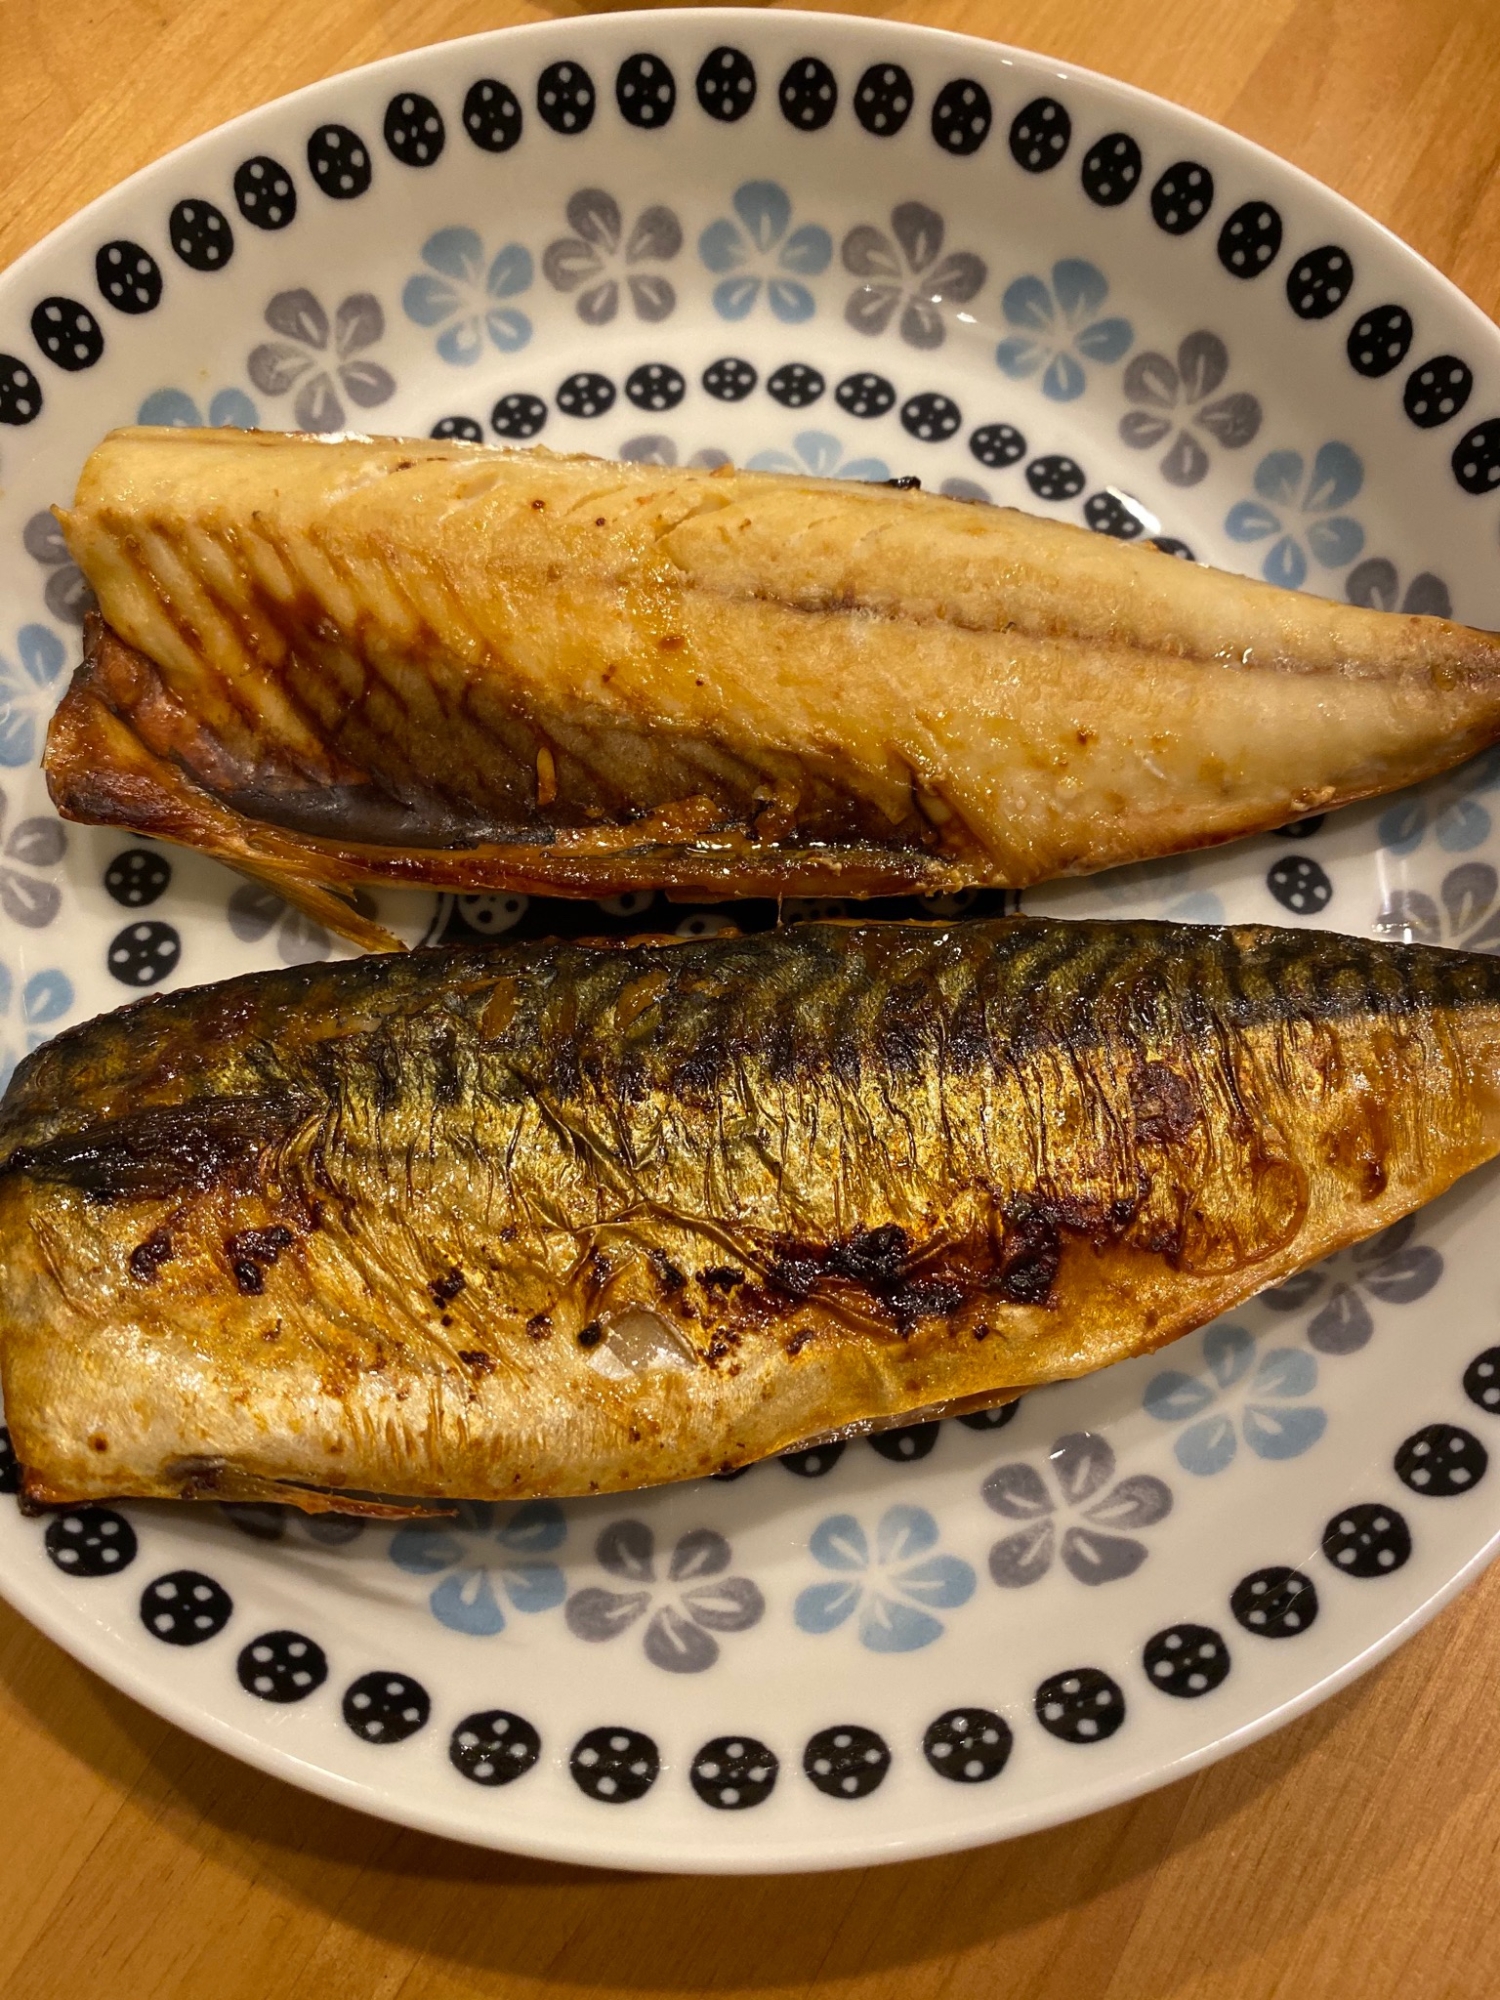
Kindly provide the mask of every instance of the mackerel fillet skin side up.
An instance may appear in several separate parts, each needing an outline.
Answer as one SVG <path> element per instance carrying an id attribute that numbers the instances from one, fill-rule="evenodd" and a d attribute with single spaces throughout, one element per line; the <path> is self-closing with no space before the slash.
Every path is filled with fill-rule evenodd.
<path id="1" fill-rule="evenodd" d="M 704 1475 L 834 1432 L 997 1401 L 1159 1346 L 1343 1245 L 1388 1225 L 1500 1150 L 1500 960 L 1317 933 L 1012 919 L 947 925 L 823 924 L 699 941 L 489 946 L 310 965 L 148 1000 L 66 1032 L 23 1062 L 0 1109 L 0 1356 L 7 1418 L 33 1500 L 139 1495 L 329 1503 L 590 1493 Z"/>
<path id="2" fill-rule="evenodd" d="M 397 942 L 350 903 L 352 889 L 379 883 L 599 897 L 641 887 L 712 896 L 935 894 L 973 885 L 1017 886 L 1227 840 L 1427 777 L 1500 736 L 1500 638 L 1437 619 L 1377 612 L 1287 592 L 1052 520 L 879 486 L 778 475 L 655 468 L 452 443 L 139 428 L 113 433 L 89 458 L 63 529 L 101 608 L 49 736 L 46 773 L 59 812 L 197 846 L 263 879 L 311 914 L 365 946 Z"/>

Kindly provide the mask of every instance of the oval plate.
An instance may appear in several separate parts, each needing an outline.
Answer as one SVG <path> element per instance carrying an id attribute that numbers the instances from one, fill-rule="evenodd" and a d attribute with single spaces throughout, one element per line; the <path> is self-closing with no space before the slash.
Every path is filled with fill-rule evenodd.
<path id="1" fill-rule="evenodd" d="M 1055 515 L 1327 594 L 1500 626 L 1500 342 L 1489 323 L 1427 265 L 1335 196 L 1243 141 L 1139 92 L 990 44 L 875 21 L 735 11 L 621 15 L 456 41 L 331 80 L 234 122 L 140 174 L 53 235 L 0 280 L 0 906 L 0 1059 L 139 993 L 335 952 L 326 934 L 201 857 L 56 822 L 36 766 L 46 717 L 78 652 L 82 584 L 47 514 L 104 430 L 135 419 L 471 435 L 665 463 L 735 461 L 923 484 Z M 221 1747 L 347 1804 L 472 1842 L 622 1867 L 733 1871 L 830 1867 L 956 1848 L 1062 1821 L 1178 1776 L 1289 1718 L 1385 1653 L 1490 1557 L 1500 1526 L 1500 1352 L 1486 1353 L 1494 1295 L 1485 1173 L 1432 1209 L 1172 1349 L 995 1414 L 771 1462 L 740 1478 L 588 1503 L 471 1511 L 449 1526 L 393 1531 L 267 1509 L 147 1506 L 0 1519 L 0 1588 L 31 1620 L 121 1688 Z M 1028 895 L 1034 910 L 1316 924 L 1488 950 L 1500 943 L 1495 755 L 1423 790 L 1219 852 Z M 722 912 L 414 897 L 384 907 L 412 939 L 722 923 Z"/>

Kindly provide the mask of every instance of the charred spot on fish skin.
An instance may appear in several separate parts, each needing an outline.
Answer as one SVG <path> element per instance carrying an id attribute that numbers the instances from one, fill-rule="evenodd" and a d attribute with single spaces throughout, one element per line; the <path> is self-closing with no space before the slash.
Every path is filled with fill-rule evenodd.
<path id="1" fill-rule="evenodd" d="M 466 1287 L 465 1275 L 455 1266 L 445 1277 L 430 1282 L 428 1289 L 438 1307 L 444 1307 L 451 1303 Z"/>
<path id="2" fill-rule="evenodd" d="M 1049 1301 L 1060 1263 L 1062 1247 L 1057 1223 L 1036 1206 L 1024 1204 L 1013 1207 L 1004 1217 L 1004 1230 L 998 1267 L 990 1288 L 1013 1304 L 1044 1305 Z"/>
<path id="3" fill-rule="evenodd" d="M 658 1249 L 648 1250 L 648 1260 L 664 1292 L 670 1295 L 680 1291 L 687 1285 L 686 1275 Z"/>
<path id="4" fill-rule="evenodd" d="M 220 1098 L 146 1108 L 87 1130 L 16 1149 L 0 1166 L 0 1175 L 23 1174 L 38 1181 L 76 1187 L 92 1201 L 167 1197 L 205 1189 L 224 1180 L 285 1133 L 291 1122 L 290 1108 L 255 1100 Z"/>
<path id="5" fill-rule="evenodd" d="M 1191 1086 L 1176 1070 L 1163 1063 L 1149 1063 L 1131 1074 L 1129 1086 L 1138 1140 L 1145 1144 L 1164 1145 L 1182 1140 L 1201 1122 L 1202 1112 Z"/>
<path id="6" fill-rule="evenodd" d="M 526 1332 L 529 1338 L 535 1341 L 545 1340 L 550 1337 L 552 1330 L 552 1323 L 549 1315 L 545 1313 L 538 1313 L 531 1316 L 526 1323 Z"/>
<path id="7" fill-rule="evenodd" d="M 577 1344 L 586 1351 L 599 1345 L 604 1337 L 604 1328 L 597 1319 L 585 1325 L 577 1334 Z"/>
<path id="8" fill-rule="evenodd" d="M 728 1265 L 706 1267 L 698 1272 L 699 1282 L 709 1289 L 726 1292 L 744 1283 L 746 1274 L 743 1270 Z"/>
<path id="9" fill-rule="evenodd" d="M 226 1240 L 225 1250 L 233 1263 L 248 1262 L 265 1267 L 273 1266 L 281 1254 L 295 1240 L 292 1231 L 284 1225 L 277 1224 L 266 1228 L 251 1228 L 236 1233 Z"/>
<path id="10" fill-rule="evenodd" d="M 149 1283 L 154 1281 L 162 1265 L 171 1260 L 174 1254 L 171 1238 L 165 1232 L 157 1231 L 131 1250 L 128 1262 L 131 1274 L 138 1282 Z"/>
<path id="11" fill-rule="evenodd" d="M 265 1283 L 264 1272 L 260 1264 L 248 1259 L 241 1259 L 233 1262 L 231 1267 L 237 1288 L 243 1295 L 256 1296 L 264 1293 Z"/>
<path id="12" fill-rule="evenodd" d="M 494 1371 L 497 1365 L 496 1358 L 481 1350 L 458 1350 L 457 1359 L 467 1367 L 481 1375 L 486 1375 Z"/>

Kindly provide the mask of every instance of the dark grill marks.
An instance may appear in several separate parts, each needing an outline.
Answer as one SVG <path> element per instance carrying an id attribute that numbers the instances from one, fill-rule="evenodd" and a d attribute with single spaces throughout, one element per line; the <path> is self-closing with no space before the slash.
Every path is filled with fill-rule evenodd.
<path id="1" fill-rule="evenodd" d="M 224 1247 L 238 1289 L 243 1295 L 257 1296 L 264 1292 L 266 1269 L 273 1266 L 281 1254 L 294 1240 L 292 1231 L 282 1224 L 266 1228 L 242 1230 L 226 1239 Z"/>
<path id="2" fill-rule="evenodd" d="M 128 1262 L 132 1277 L 143 1283 L 153 1282 L 162 1265 L 172 1259 L 173 1247 L 170 1237 L 164 1232 L 158 1230 L 131 1251 Z"/>

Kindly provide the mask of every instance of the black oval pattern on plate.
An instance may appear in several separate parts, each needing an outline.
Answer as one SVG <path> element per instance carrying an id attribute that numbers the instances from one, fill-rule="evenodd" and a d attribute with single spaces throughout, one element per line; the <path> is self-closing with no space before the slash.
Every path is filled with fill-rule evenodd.
<path id="1" fill-rule="evenodd" d="M 304 1531 L 311 1540 L 323 1546 L 344 1546 L 361 1537 L 365 1531 L 366 1522 L 359 1518 L 330 1512 L 317 1515 L 299 1517 Z"/>
<path id="2" fill-rule="evenodd" d="M 1244 1577 L 1231 1594 L 1230 1607 L 1237 1622 L 1248 1631 L 1262 1637 L 1277 1639 L 1297 1636 L 1311 1628 L 1318 1615 L 1318 1597 L 1313 1581 L 1302 1573 L 1287 1566 L 1271 1566 Z"/>
<path id="3" fill-rule="evenodd" d="M 1432 1497 L 1451 1497 L 1470 1491 L 1484 1477 L 1488 1464 L 1488 1451 L 1473 1434 L 1458 1426 L 1444 1423 L 1426 1426 L 1406 1439 L 1396 1454 L 1393 1467 L 1405 1485 L 1415 1492 Z"/>
<path id="4" fill-rule="evenodd" d="M 179 201 L 173 208 L 169 217 L 168 232 L 173 249 L 183 263 L 196 271 L 210 273 L 224 268 L 233 257 L 234 241 L 229 221 L 214 204 L 195 198 Z"/>
<path id="5" fill-rule="evenodd" d="M 33 335 L 44 355 L 58 367 L 68 372 L 79 372 L 95 365 L 104 353 L 104 335 L 96 319 L 83 305 L 66 297 L 52 296 L 42 300 L 33 311 L 30 322 Z"/>
<path id="6" fill-rule="evenodd" d="M 962 425 L 961 408 L 950 398 L 938 392 L 924 392 L 910 398 L 901 406 L 900 419 L 903 428 L 913 437 L 925 442 L 941 442 L 951 437 Z"/>
<path id="7" fill-rule="evenodd" d="M 542 399 L 532 394 L 513 392 L 500 398 L 493 407 L 490 418 L 491 427 L 498 436 L 508 439 L 528 439 L 539 434 L 546 424 L 547 406 Z"/>
<path id="8" fill-rule="evenodd" d="M 807 1741 L 802 1762 L 806 1776 L 818 1790 L 836 1799 L 855 1799 L 871 1795 L 883 1781 L 892 1763 L 889 1747 L 877 1732 L 861 1725 L 849 1724 L 822 1729 Z"/>
<path id="9" fill-rule="evenodd" d="M 1168 536 L 1156 536 L 1148 538 L 1151 546 L 1166 554 L 1181 559 L 1191 561 L 1197 560 L 1189 544 L 1179 538 Z"/>
<path id="10" fill-rule="evenodd" d="M 305 1699 L 326 1681 L 329 1669 L 325 1652 L 315 1641 L 296 1631 L 282 1629 L 265 1633 L 248 1643 L 239 1654 L 235 1668 L 243 1690 L 257 1698 L 278 1705 L 288 1705 Z"/>
<path id="11" fill-rule="evenodd" d="M 779 1463 L 795 1475 L 806 1478 L 823 1477 L 833 1470 L 846 1449 L 844 1440 L 832 1440 L 823 1444 L 779 1454 Z"/>
<path id="12" fill-rule="evenodd" d="M 752 59 L 742 51 L 727 45 L 720 45 L 711 51 L 699 68 L 696 79 L 696 93 L 701 109 L 720 122 L 733 123 L 746 115 L 753 106 L 757 92 L 756 72 Z"/>
<path id="13" fill-rule="evenodd" d="M 1408 417 L 1418 428 L 1429 429 L 1441 426 L 1462 411 L 1473 391 L 1473 373 L 1463 360 L 1450 354 L 1442 354 L 1425 363 L 1408 376 L 1403 395 L 1403 406 Z"/>
<path id="14" fill-rule="evenodd" d="M 1099 1668 L 1082 1667 L 1049 1676 L 1037 1689 L 1034 1700 L 1035 1712 L 1043 1728 L 1061 1741 L 1084 1745 L 1109 1738 L 1121 1727 L 1125 1719 L 1125 1697 L 1118 1684 Z"/>
<path id="15" fill-rule="evenodd" d="M 166 1644 L 182 1647 L 197 1645 L 215 1637 L 223 1630 L 233 1612 L 233 1601 L 228 1592 L 213 1579 L 196 1570 L 184 1569 L 159 1577 L 145 1587 L 140 1600 L 140 1617 L 151 1635 Z"/>
<path id="16" fill-rule="evenodd" d="M 247 160 L 237 168 L 233 181 L 233 190 L 238 209 L 245 221 L 262 230 L 276 231 L 286 227 L 294 220 L 297 210 L 297 194 L 291 175 L 274 157 L 261 155 Z"/>
<path id="17" fill-rule="evenodd" d="M 738 357 L 723 357 L 708 365 L 702 377 L 702 386 L 706 392 L 717 399 L 732 402 L 742 401 L 753 392 L 758 380 L 757 370 L 747 361 Z"/>
<path id="18" fill-rule="evenodd" d="M 103 882 L 108 894 L 118 903 L 131 908 L 148 906 L 159 898 L 171 881 L 171 865 L 163 855 L 143 848 L 127 849 L 113 858 L 105 870 Z"/>
<path id="19" fill-rule="evenodd" d="M 1118 539 L 1129 540 L 1139 537 L 1144 524 L 1118 494 L 1107 489 L 1090 496 L 1083 507 L 1086 524 L 1095 531 Z"/>
<path id="20" fill-rule="evenodd" d="M 875 418 L 886 414 L 895 405 L 896 393 L 894 385 L 881 375 L 866 371 L 848 376 L 839 383 L 835 391 L 835 398 L 840 408 L 853 417 L 863 419 Z"/>
<path id="21" fill-rule="evenodd" d="M 992 109 L 990 99 L 984 87 L 972 78 L 957 78 L 945 85 L 935 100 L 931 117 L 931 129 L 934 140 L 946 153 L 957 156 L 971 155 L 985 143 L 992 125 Z"/>
<path id="22" fill-rule="evenodd" d="M 484 435 L 481 425 L 473 418 L 463 415 L 455 415 L 439 419 L 432 427 L 429 434 L 434 439 L 456 440 L 482 444 Z"/>
<path id="23" fill-rule="evenodd" d="M 1453 452 L 1451 462 L 1455 477 L 1463 490 L 1474 495 L 1485 495 L 1500 485 L 1500 418 L 1493 418 L 1475 427 L 1465 435 Z"/>
<path id="24" fill-rule="evenodd" d="M 1345 350 L 1352 366 L 1361 376 L 1379 378 L 1390 372 L 1407 357 L 1414 334 L 1413 321 L 1408 311 L 1400 305 L 1390 304 L 1370 310 L 1359 317 L 1349 335 Z"/>
<path id="25" fill-rule="evenodd" d="M 626 380 L 625 390 L 630 403 L 643 410 L 661 412 L 676 408 L 683 400 L 686 390 L 685 378 L 675 367 L 664 363 L 646 363 L 636 368 Z"/>
<path id="26" fill-rule="evenodd" d="M 854 109 L 858 121 L 867 132 L 878 137 L 894 136 L 905 126 L 914 104 L 914 88 L 909 74 L 900 64 L 880 63 L 871 66 L 864 71 L 854 92 Z"/>
<path id="27" fill-rule="evenodd" d="M 778 404 L 790 409 L 799 409 L 810 406 L 822 397 L 826 386 L 824 377 L 815 367 L 799 362 L 791 362 L 778 367 L 767 380 L 767 392 Z"/>
<path id="28" fill-rule="evenodd" d="M 1211 170 L 1197 161 L 1181 160 L 1168 167 L 1156 182 L 1151 195 L 1151 208 L 1154 220 L 1164 232 L 1177 237 L 1189 233 L 1203 221 L 1213 204 L 1215 185 Z"/>
<path id="29" fill-rule="evenodd" d="M 1081 183 L 1088 198 L 1099 206 L 1114 207 L 1128 200 L 1139 184 L 1143 163 L 1140 147 L 1131 135 L 1123 132 L 1113 132 L 1100 139 L 1086 154 L 1081 171 Z"/>
<path id="30" fill-rule="evenodd" d="M 1230 1652 L 1221 1635 L 1212 1628 L 1190 1623 L 1167 1628 L 1148 1641 L 1143 1651 L 1143 1667 L 1152 1685 L 1170 1696 L 1192 1700 L 1216 1689 L 1227 1678 L 1231 1664 Z"/>
<path id="31" fill-rule="evenodd" d="M 29 367 L 17 357 L 8 353 L 0 353 L 0 422 L 12 426 L 25 426 L 36 419 L 43 405 L 43 397 L 39 382 Z"/>
<path id="32" fill-rule="evenodd" d="M 675 79 L 668 65 L 660 56 L 642 51 L 627 58 L 617 72 L 615 87 L 618 109 L 627 123 L 640 129 L 659 129 L 669 122 L 675 109 L 676 97 Z"/>
<path id="33" fill-rule="evenodd" d="M 540 1759 L 541 1741 L 538 1731 L 528 1720 L 512 1712 L 500 1709 L 470 1714 L 457 1725 L 450 1738 L 449 1758 L 454 1768 L 471 1781 L 487 1787 L 505 1786 L 528 1773 Z"/>
<path id="34" fill-rule="evenodd" d="M 542 71 L 537 84 L 537 109 L 545 124 L 553 131 L 565 137 L 585 132 L 593 121 L 596 94 L 590 73 L 578 62 L 564 61 L 550 65 Z"/>
<path id="35" fill-rule="evenodd" d="M 1412 1545 L 1406 1522 L 1396 1509 L 1380 1503 L 1361 1503 L 1335 1513 L 1324 1529 L 1321 1546 L 1326 1559 L 1343 1574 L 1358 1578 L 1373 1578 L 1391 1573 L 1403 1566 L 1410 1557 Z"/>
<path id="36" fill-rule="evenodd" d="M 1326 814 L 1314 814 L 1272 830 L 1274 837 L 1297 840 L 1312 838 L 1321 828 L 1326 818 Z M 1352 595 L 1352 583 L 1350 602 L 1361 601 Z"/>
<path id="37" fill-rule="evenodd" d="M 21 1490 L 21 1468 L 16 1457 L 12 1441 L 7 1427 L 0 1425 L 0 1494 L 15 1494 Z"/>
<path id="38" fill-rule="evenodd" d="M 1086 481 L 1082 468 L 1072 458 L 1059 454 L 1050 454 L 1031 461 L 1026 468 L 1026 481 L 1032 492 L 1040 499 L 1055 502 L 1071 500 L 1083 491 Z"/>
<path id="39" fill-rule="evenodd" d="M 479 78 L 469 88 L 465 97 L 462 116 L 465 129 L 472 142 L 482 150 L 493 153 L 503 153 L 513 148 L 521 139 L 524 121 L 521 105 L 513 91 L 499 79 Z"/>
<path id="40" fill-rule="evenodd" d="M 1039 97 L 1028 104 L 1017 114 L 1010 127 L 1009 140 L 1010 151 L 1017 164 L 1029 173 L 1045 172 L 1056 166 L 1066 154 L 1071 138 L 1071 119 L 1065 107 L 1052 97 Z"/>
<path id="41" fill-rule="evenodd" d="M 1480 1354 L 1469 1364 L 1462 1379 L 1463 1388 L 1469 1399 L 1478 1407 L 1492 1414 L 1500 1412 L 1500 1347 L 1493 1347 Z"/>
<path id="42" fill-rule="evenodd" d="M 437 106 L 430 98 L 415 92 L 401 92 L 391 98 L 385 113 L 383 131 L 386 147 L 400 163 L 415 168 L 424 168 L 434 164 L 444 150 L 446 133 L 443 119 Z"/>
<path id="43" fill-rule="evenodd" d="M 1016 463 L 1024 457 L 1027 449 L 1027 442 L 1023 434 L 1012 425 L 1005 423 L 993 423 L 976 428 L 969 441 L 970 452 L 980 463 L 991 469 L 1001 469 Z"/>
<path id="44" fill-rule="evenodd" d="M 1317 861 L 1303 855 L 1285 856 L 1268 869 L 1266 880 L 1269 892 L 1280 905 L 1298 915 L 1316 914 L 1326 908 L 1333 896 L 1333 885 L 1326 871 Z"/>
<path id="45" fill-rule="evenodd" d="M 555 398 L 558 408 L 566 415 L 584 419 L 592 419 L 606 414 L 615 402 L 616 392 L 613 384 L 607 377 L 591 372 L 580 372 L 569 377 L 560 385 Z"/>
<path id="46" fill-rule="evenodd" d="M 180 937 L 173 926 L 153 919 L 130 925 L 118 933 L 107 948 L 107 966 L 110 974 L 122 983 L 135 987 L 147 987 L 157 984 L 174 970 L 181 956 Z"/>
<path id="47" fill-rule="evenodd" d="M 329 124 L 315 129 L 307 143 L 306 152 L 309 168 L 317 185 L 326 196 L 337 200 L 351 200 L 362 196 L 371 186 L 373 168 L 368 148 L 360 135 L 345 125 Z"/>
<path id="48" fill-rule="evenodd" d="M 784 74 L 779 85 L 778 98 L 783 115 L 796 129 L 807 131 L 819 130 L 827 126 L 835 114 L 838 96 L 837 84 L 833 71 L 819 58 L 808 56 L 794 61 Z"/>
<path id="49" fill-rule="evenodd" d="M 1010 1402 L 960 1416 L 955 1420 L 965 1427 L 984 1432 L 999 1430 L 1009 1425 L 1015 1418 L 1021 1406 L 1021 1397 Z"/>
<path id="50" fill-rule="evenodd" d="M 347 1688 L 342 1701 L 342 1715 L 349 1729 L 368 1742 L 382 1745 L 404 1741 L 424 1727 L 430 1716 L 430 1698 L 423 1684 L 408 1676 L 388 1671 L 372 1671 L 360 1677 Z"/>
<path id="51" fill-rule="evenodd" d="M 931 1768 L 942 1777 L 961 1784 L 984 1783 L 1002 1774 L 1013 1748 L 1013 1732 L 1002 1716 L 981 1708 L 961 1708 L 948 1711 L 930 1724 L 923 1737 L 923 1751 Z"/>
<path id="52" fill-rule="evenodd" d="M 74 1507 L 51 1518 L 44 1533 L 44 1547 L 53 1564 L 67 1575 L 89 1578 L 116 1574 L 128 1567 L 137 1554 L 138 1542 L 131 1524 L 115 1510 L 95 1506 Z"/>
<path id="53" fill-rule="evenodd" d="M 629 1803 L 644 1796 L 655 1782 L 661 1765 L 657 1745 L 649 1735 L 623 1727 L 598 1727 L 581 1737 L 571 1753 L 569 1769 L 574 1781 L 587 1796 L 604 1803 Z"/>
<path id="54" fill-rule="evenodd" d="M 163 293 L 163 278 L 158 264 L 141 245 L 127 239 L 119 239 L 104 244 L 95 255 L 96 283 L 105 301 L 119 311 L 132 315 L 148 314 L 159 304 Z"/>
<path id="55" fill-rule="evenodd" d="M 877 1434 L 867 1440 L 873 1450 L 892 1463 L 912 1463 L 927 1457 L 936 1446 L 941 1428 L 940 1422 L 933 1421 L 911 1425 Z"/>
<path id="56" fill-rule="evenodd" d="M 1231 275 L 1247 280 L 1260 275 L 1274 261 L 1282 242 L 1283 227 L 1279 212 L 1266 200 L 1253 200 L 1238 207 L 1225 222 L 1218 240 L 1218 260 Z"/>
<path id="57" fill-rule="evenodd" d="M 1330 316 L 1347 300 L 1354 281 L 1354 267 L 1349 254 L 1341 246 L 1329 244 L 1315 249 L 1299 258 L 1288 275 L 1286 287 L 1288 302 L 1296 315 L 1305 320 L 1317 320 Z"/>
<path id="58" fill-rule="evenodd" d="M 779 1772 L 779 1760 L 766 1745 L 753 1738 L 727 1735 L 708 1742 L 697 1754 L 690 1769 L 690 1781 L 696 1794 L 706 1804 L 718 1810 L 740 1811 L 755 1807 L 771 1795 Z"/>

